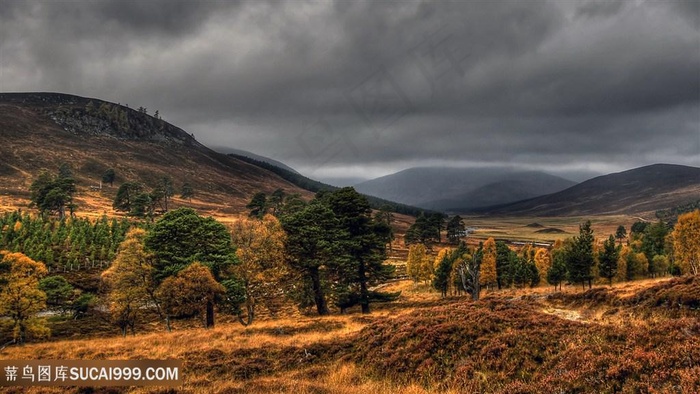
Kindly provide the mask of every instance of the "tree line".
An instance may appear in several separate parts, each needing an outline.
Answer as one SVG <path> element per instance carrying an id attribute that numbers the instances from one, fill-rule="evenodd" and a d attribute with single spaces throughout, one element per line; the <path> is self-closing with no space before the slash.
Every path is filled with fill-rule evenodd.
<path id="1" fill-rule="evenodd" d="M 533 287 L 545 282 L 557 287 L 566 282 L 571 284 L 592 287 L 593 281 L 601 280 L 610 284 L 639 278 L 666 275 L 697 274 L 700 267 L 700 210 L 680 215 L 674 228 L 661 221 L 655 223 L 637 222 L 631 227 L 629 236 L 625 227 L 621 226 L 602 243 L 596 242 L 590 221 L 580 224 L 578 236 L 555 242 L 551 249 L 526 245 L 518 250 L 513 250 L 504 242 L 490 238 L 473 249 L 462 242 L 455 249 L 441 248 L 433 258 L 424 243 L 417 242 L 410 245 L 406 266 L 407 275 L 416 282 L 429 283 L 444 296 L 466 292 L 477 298 L 481 288 Z M 421 223 L 430 223 L 427 219 Z M 418 227 L 425 224 L 413 224 Z"/>
<path id="2" fill-rule="evenodd" d="M 149 226 L 135 226 L 103 218 L 93 223 L 86 219 L 54 219 L 11 214 L 4 217 L 3 236 L 13 245 L 38 245 L 54 236 L 62 247 L 71 242 L 88 245 L 118 245 L 109 268 L 101 274 L 102 290 L 99 302 L 108 310 L 111 319 L 124 335 L 130 330 L 134 332 L 148 313 L 156 313 L 162 320 L 166 329 L 171 330 L 173 319 L 198 317 L 206 328 L 214 326 L 216 310 L 233 314 L 244 325 L 252 324 L 256 315 L 256 308 L 264 307 L 274 311 L 280 299 L 292 299 L 302 308 L 312 307 L 321 315 L 329 314 L 332 309 L 343 311 L 357 304 L 364 313 L 369 313 L 371 303 L 395 299 L 399 293 L 388 294 L 370 289 L 392 275 L 393 267 L 384 263 L 391 232 L 385 216 L 373 215 L 367 200 L 350 187 L 331 192 L 319 193 L 310 203 L 285 194 L 280 206 L 267 205 L 262 215 L 252 208 L 250 218 L 238 220 L 230 229 L 210 217 L 202 217 L 190 208 L 172 209 Z M 24 302 L 33 304 L 14 320 L 21 342 L 29 332 L 41 332 L 45 328 L 36 317 L 37 312 L 48 307 L 69 311 L 94 305 L 94 300 L 83 299 L 63 277 L 48 276 L 44 255 L 20 247 L 18 252 L 5 252 L 0 291 L 3 297 L 13 293 Z M 14 316 L 19 304 L 8 303 L 0 314 Z M 91 248 L 70 249 L 79 258 L 84 257 Z M 21 283 L 19 291 L 12 285 Z"/>
<path id="3" fill-rule="evenodd" d="M 105 215 L 94 221 L 87 218 L 62 218 L 33 216 L 26 212 L 14 211 L 0 215 L 0 250 L 6 250 L 12 252 L 21 252 L 34 260 L 43 262 L 50 268 L 62 268 L 66 266 L 76 266 L 97 263 L 107 263 L 113 261 L 118 248 L 131 224 L 126 220 L 109 219 Z"/>

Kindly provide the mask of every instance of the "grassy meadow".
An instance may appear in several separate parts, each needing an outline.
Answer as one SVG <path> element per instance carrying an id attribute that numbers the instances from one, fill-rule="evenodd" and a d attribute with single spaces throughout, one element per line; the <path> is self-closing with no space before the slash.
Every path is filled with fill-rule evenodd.
<path id="1" fill-rule="evenodd" d="M 234 322 L 224 322 L 211 329 L 177 327 L 172 333 L 156 331 L 127 336 L 57 341 L 6 348 L 0 355 L 4 359 L 184 359 L 184 385 L 177 392 L 198 393 L 437 393 L 482 392 L 486 393 L 587 392 L 697 392 L 700 388 L 700 328 L 697 312 L 700 298 L 700 278 L 687 277 L 678 279 L 664 278 L 597 287 L 587 291 L 565 286 L 563 292 L 556 292 L 550 287 L 485 292 L 482 300 L 474 304 L 465 295 L 442 299 L 425 285 L 406 280 L 391 283 L 386 290 L 403 292 L 398 301 L 375 305 L 371 315 L 363 315 L 354 309 L 347 315 L 320 317 L 298 315 L 274 319 L 265 317 L 246 328 Z M 168 392 L 156 386 L 72 390 L 78 392 Z M 35 389 L 27 392 L 65 392 L 61 389 Z M 25 392 L 9 388 L 6 392 Z"/>

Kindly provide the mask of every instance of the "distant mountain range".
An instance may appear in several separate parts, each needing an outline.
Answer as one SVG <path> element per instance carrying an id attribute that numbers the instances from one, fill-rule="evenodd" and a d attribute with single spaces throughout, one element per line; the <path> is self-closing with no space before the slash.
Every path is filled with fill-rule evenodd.
<path id="1" fill-rule="evenodd" d="M 438 167 L 416 167 L 358 184 L 354 186 L 359 192 L 402 203 L 432 210 L 459 212 L 469 211 L 478 208 L 514 202 L 560 191 L 577 184 L 567 179 L 536 171 L 524 171 L 508 168 L 460 168 Z"/>
<path id="2" fill-rule="evenodd" d="M 700 168 L 679 165 L 663 164 L 656 164 L 626 171 L 597 177 L 556 193 L 509 204 L 481 209 L 479 213 L 504 215 L 551 216 L 570 216 L 604 214 L 628 214 L 648 212 L 680 206 L 700 199 Z"/>
<path id="3" fill-rule="evenodd" d="M 77 182 L 77 201 L 80 210 L 95 213 L 112 212 L 111 204 L 119 184 L 126 181 L 140 182 L 148 189 L 153 187 L 162 176 L 171 176 L 177 189 L 187 182 L 194 186 L 196 197 L 185 204 L 215 215 L 245 213 L 245 206 L 255 192 L 271 192 L 278 188 L 310 198 L 316 191 L 336 189 L 329 185 L 307 178 L 280 162 L 244 151 L 228 155 L 215 152 L 199 143 L 187 132 L 147 113 L 105 101 L 55 93 L 0 93 L 0 210 L 27 207 L 30 183 L 44 170 L 56 172 L 61 163 L 70 164 Z M 500 215 L 562 216 L 606 214 L 627 214 L 674 209 L 700 200 L 700 168 L 665 164 L 658 164 L 594 178 L 578 184 L 546 173 L 504 168 L 415 168 L 357 184 L 355 189 L 364 194 L 377 197 L 369 199 L 374 207 L 389 205 L 398 212 L 417 214 L 416 206 L 429 210 Z M 98 188 L 103 173 L 110 168 L 116 170 L 117 178 L 113 187 Z"/>

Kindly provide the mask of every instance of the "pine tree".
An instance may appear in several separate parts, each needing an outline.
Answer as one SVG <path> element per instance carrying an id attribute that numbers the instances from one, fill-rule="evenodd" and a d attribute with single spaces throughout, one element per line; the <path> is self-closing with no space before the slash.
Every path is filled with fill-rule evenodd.
<path id="1" fill-rule="evenodd" d="M 260 219 L 264 216 L 267 211 L 268 206 L 267 205 L 267 198 L 266 194 L 262 192 L 258 192 L 253 196 L 251 200 L 245 207 L 250 210 L 250 217 L 256 217 Z"/>
<path id="2" fill-rule="evenodd" d="M 619 225 L 616 231 L 615 238 L 617 238 L 621 246 L 623 240 L 627 237 L 627 232 L 624 226 L 623 225 Z"/>
<path id="3" fill-rule="evenodd" d="M 448 221 L 446 228 L 448 241 L 453 244 L 457 244 L 466 231 L 465 224 L 463 220 L 459 215 L 456 215 Z"/>
<path id="4" fill-rule="evenodd" d="M 598 258 L 599 262 L 598 264 L 600 276 L 609 280 L 609 284 L 612 285 L 612 280 L 617 274 L 617 264 L 620 253 L 620 247 L 615 245 L 615 238 L 611 235 L 604 244 L 603 250 L 599 252 Z"/>
<path id="5" fill-rule="evenodd" d="M 435 275 L 432 284 L 435 289 L 441 292 L 441 297 L 446 297 L 450 286 L 450 278 L 453 266 L 453 262 L 451 253 L 448 253 L 446 249 L 443 249 L 436 260 L 439 263 L 435 269 Z"/>
<path id="6" fill-rule="evenodd" d="M 575 237 L 567 254 L 567 266 L 568 278 L 573 283 L 581 283 L 585 289 L 586 281 L 592 288 L 592 270 L 594 262 L 593 249 L 593 245 L 594 239 L 590 221 L 587 221 L 579 226 L 579 235 Z"/>
<path id="7" fill-rule="evenodd" d="M 330 209 L 319 201 L 315 200 L 302 209 L 281 218 L 282 225 L 287 234 L 286 243 L 286 253 L 288 266 L 303 280 L 302 288 L 308 285 L 310 295 L 319 315 L 326 315 L 330 314 L 327 301 L 326 268 L 332 266 L 332 261 L 340 255 L 336 241 L 341 235 L 342 231 L 338 220 Z"/>
<path id="8" fill-rule="evenodd" d="M 565 280 L 567 275 L 566 268 L 566 263 L 565 261 L 566 255 L 564 251 L 559 251 L 554 253 L 553 252 L 552 263 L 547 272 L 547 282 L 555 287 L 555 291 L 558 285 L 561 290 L 561 283 Z"/>
<path id="9" fill-rule="evenodd" d="M 180 197 L 184 199 L 188 199 L 191 203 L 191 199 L 195 196 L 194 188 L 189 182 L 185 182 L 182 186 L 181 192 L 181 196 Z"/>

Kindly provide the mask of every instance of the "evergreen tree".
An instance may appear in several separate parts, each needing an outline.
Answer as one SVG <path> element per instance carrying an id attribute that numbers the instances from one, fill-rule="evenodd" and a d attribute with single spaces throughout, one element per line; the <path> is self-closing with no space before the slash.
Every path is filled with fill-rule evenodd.
<path id="1" fill-rule="evenodd" d="M 609 284 L 612 285 L 612 280 L 617 274 L 617 264 L 620 252 L 620 247 L 615 245 L 615 238 L 611 235 L 604 244 L 603 249 L 599 253 L 598 257 L 599 263 L 599 270 L 600 276 L 609 280 Z"/>
<path id="2" fill-rule="evenodd" d="M 512 269 L 512 264 L 515 254 L 510 249 L 504 241 L 496 241 L 496 257 L 497 279 L 498 290 L 504 287 L 509 287 L 513 280 Z"/>
<path id="3" fill-rule="evenodd" d="M 465 224 L 463 220 L 459 215 L 456 215 L 448 221 L 446 228 L 448 241 L 452 244 L 458 244 L 460 239 L 466 231 Z"/>
<path id="4" fill-rule="evenodd" d="M 593 247 L 594 239 L 590 221 L 587 221 L 579 226 L 579 235 L 575 237 L 567 252 L 567 265 L 568 279 L 573 283 L 581 283 L 585 289 L 586 281 L 592 288 L 592 269 L 594 264 Z"/>
<path id="5" fill-rule="evenodd" d="M 102 182 L 105 183 L 109 183 L 111 188 L 113 185 L 113 183 L 116 177 L 115 169 L 111 168 L 106 170 L 102 176 Z"/>
<path id="6" fill-rule="evenodd" d="M 153 213 L 154 203 L 151 194 L 147 193 L 140 193 L 134 197 L 131 202 L 130 205 L 129 215 L 140 218 L 148 217 L 152 217 L 154 212 Z"/>
<path id="7" fill-rule="evenodd" d="M 256 217 L 260 219 L 264 216 L 267 211 L 268 206 L 267 205 L 267 198 L 266 194 L 262 192 L 257 192 L 253 197 L 249 203 L 245 206 L 250 210 L 250 217 Z"/>
<path id="8" fill-rule="evenodd" d="M 182 186 L 180 198 L 187 199 L 191 202 L 192 197 L 196 196 L 195 195 L 194 189 L 192 185 L 188 182 L 185 182 Z"/>
<path id="9" fill-rule="evenodd" d="M 325 281 L 326 270 L 340 254 L 336 240 L 341 237 L 343 231 L 338 220 L 331 209 L 316 199 L 299 211 L 282 217 L 282 225 L 287 234 L 286 245 L 285 243 L 287 260 L 289 267 L 301 275 L 302 280 L 309 282 L 313 300 L 319 315 L 326 315 L 330 313 L 327 301 Z"/>
<path id="10" fill-rule="evenodd" d="M 161 206 L 162 212 L 167 212 L 169 209 L 169 204 L 170 200 L 174 194 L 174 190 L 172 178 L 168 176 L 162 176 L 153 192 L 151 193 L 151 197 L 154 202 L 157 201 Z"/>
<path id="11" fill-rule="evenodd" d="M 623 225 L 619 225 L 616 231 L 615 238 L 617 238 L 621 246 L 623 240 L 627 237 L 627 232 L 624 226 Z"/>
<path id="12" fill-rule="evenodd" d="M 439 263 L 436 269 L 432 284 L 435 289 L 441 292 L 441 297 L 446 297 L 448 292 L 450 275 L 452 271 L 453 262 L 452 257 L 450 253 L 445 253 L 439 261 Z"/>
<path id="13" fill-rule="evenodd" d="M 196 261 L 208 267 L 215 280 L 220 281 L 234 276 L 229 274 L 231 266 L 237 263 L 235 253 L 230 234 L 225 226 L 212 218 L 199 216 L 192 208 L 179 208 L 164 215 L 158 220 L 145 237 L 145 244 L 154 254 L 154 278 L 157 284 L 165 279 L 178 273 Z M 214 325 L 214 301 L 207 301 L 206 324 L 209 328 Z"/>
<path id="14" fill-rule="evenodd" d="M 31 195 L 31 205 L 37 207 L 42 214 L 47 213 L 51 214 L 56 213 L 61 218 L 65 217 L 65 209 L 69 208 L 72 214 L 75 208 L 73 201 L 73 196 L 76 190 L 74 180 L 70 175 L 70 169 L 62 166 L 62 173 L 55 177 L 46 172 L 42 172 L 38 178 L 34 181 L 30 187 Z"/>
<path id="15" fill-rule="evenodd" d="M 427 216 L 422 212 L 416 219 L 416 221 L 410 226 L 405 235 L 405 243 L 407 244 L 420 243 L 426 245 L 429 249 L 433 242 L 439 242 L 440 238 L 440 234 L 441 224 L 444 220 L 444 216 L 435 216 L 433 215 Z"/>
<path id="16" fill-rule="evenodd" d="M 445 226 L 445 221 L 447 217 L 444 213 L 438 212 L 433 212 L 428 217 L 429 226 L 432 232 L 432 236 L 436 239 L 438 243 L 442 242 L 441 237 L 441 233 Z"/>
<path id="17" fill-rule="evenodd" d="M 344 237 L 339 240 L 339 244 L 343 249 L 346 258 L 337 259 L 338 269 L 341 273 L 340 277 L 346 281 L 350 288 L 352 293 L 356 293 L 363 313 L 369 313 L 371 300 L 369 287 L 389 278 L 393 273 L 394 267 L 385 263 L 386 255 L 385 246 L 389 239 L 390 227 L 383 222 L 374 221 L 371 215 L 371 209 L 367 198 L 357 192 L 351 187 L 346 187 L 333 192 L 321 195 L 320 199 L 329 206 L 340 223 Z"/>
<path id="18" fill-rule="evenodd" d="M 135 198 L 142 193 L 143 187 L 139 183 L 133 182 L 124 182 L 119 188 L 116 195 L 115 199 L 113 203 L 113 209 L 116 211 L 130 212 L 132 209 L 131 205 Z"/>
<path id="19" fill-rule="evenodd" d="M 390 253 L 392 250 L 392 244 L 395 238 L 395 233 L 394 229 L 392 225 L 394 220 L 394 216 L 390 209 L 392 209 L 387 205 L 383 205 L 375 215 L 374 219 L 376 223 L 383 223 L 387 227 L 389 231 L 388 238 L 388 248 Z"/>
<path id="20" fill-rule="evenodd" d="M 74 289 L 72 285 L 62 276 L 51 276 L 43 278 L 39 282 L 39 289 L 43 291 L 46 295 L 46 301 L 47 305 L 58 309 L 64 312 L 67 308 L 70 300 L 73 295 Z"/>
<path id="21" fill-rule="evenodd" d="M 547 272 L 547 282 L 555 287 L 555 291 L 558 285 L 561 288 L 561 283 L 565 280 L 567 275 L 566 268 L 566 253 L 563 251 L 558 251 L 560 252 L 553 253 L 552 264 Z"/>
<path id="22" fill-rule="evenodd" d="M 646 226 L 643 234 L 641 250 L 645 255 L 648 260 L 652 260 L 655 255 L 661 255 L 666 254 L 666 238 L 669 233 L 669 230 L 665 223 L 660 220 L 657 222 Z"/>

